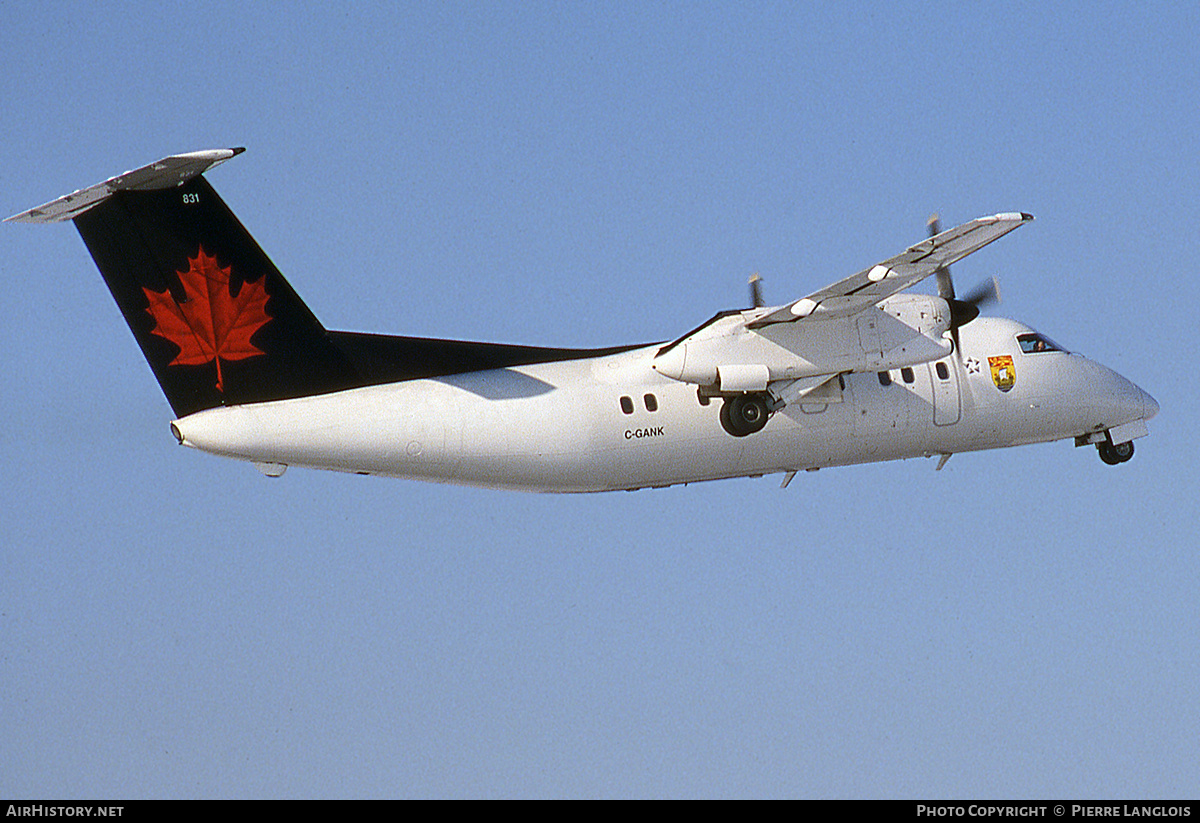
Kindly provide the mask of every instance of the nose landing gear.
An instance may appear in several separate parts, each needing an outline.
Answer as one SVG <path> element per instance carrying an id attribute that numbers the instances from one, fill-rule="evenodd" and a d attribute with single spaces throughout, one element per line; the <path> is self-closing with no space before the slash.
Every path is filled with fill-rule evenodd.
<path id="1" fill-rule="evenodd" d="M 1116 444 L 1112 444 L 1106 440 L 1097 444 L 1097 449 L 1101 460 L 1108 465 L 1115 465 L 1126 462 L 1131 459 L 1134 453 L 1134 445 L 1132 441 Z"/>
<path id="2" fill-rule="evenodd" d="M 766 397 L 760 394 L 751 393 L 732 396 L 725 399 L 720 411 L 721 424 L 728 433 L 736 437 L 744 437 L 759 431 L 765 426 L 770 415 Z"/>

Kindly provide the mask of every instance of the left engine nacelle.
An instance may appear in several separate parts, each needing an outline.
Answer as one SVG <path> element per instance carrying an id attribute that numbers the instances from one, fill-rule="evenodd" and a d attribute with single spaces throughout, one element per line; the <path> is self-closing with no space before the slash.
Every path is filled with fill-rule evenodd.
<path id="1" fill-rule="evenodd" d="M 953 345 L 944 335 L 950 329 L 951 315 L 949 304 L 941 298 L 925 295 L 902 294 L 890 297 L 871 309 L 846 317 L 821 318 L 818 314 L 793 322 L 776 323 L 749 330 L 745 324 L 764 310 L 751 310 L 722 317 L 692 335 L 663 348 L 653 361 L 653 368 L 664 376 L 728 392 L 759 391 L 771 382 L 827 374 L 886 370 L 937 360 L 951 353 Z"/>

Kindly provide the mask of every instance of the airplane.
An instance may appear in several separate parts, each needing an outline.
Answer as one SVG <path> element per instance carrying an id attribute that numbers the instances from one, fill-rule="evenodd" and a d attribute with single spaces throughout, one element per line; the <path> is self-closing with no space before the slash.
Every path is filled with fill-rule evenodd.
<path id="1" fill-rule="evenodd" d="M 73 220 L 176 416 L 169 428 L 180 445 L 253 463 L 267 477 L 293 466 L 523 491 L 590 492 L 658 487 L 734 477 L 783 474 L 783 487 L 801 470 L 937 455 L 939 471 L 952 454 L 1067 439 L 1096 447 L 1104 464 L 1128 462 L 1159 404 L 1131 381 L 1014 320 L 980 316 L 980 307 L 998 296 L 989 288 L 959 300 L 948 267 L 1034 218 L 1024 213 L 995 213 L 944 231 L 931 219 L 928 238 L 875 265 L 783 306 L 763 306 L 758 278 L 751 278 L 752 307 L 725 311 L 672 341 L 594 349 L 568 349 L 330 331 L 322 326 L 203 175 L 245 149 L 231 148 L 174 155 L 8 218 L 29 224 Z M 938 296 L 904 292 L 932 274 L 938 279 Z"/>

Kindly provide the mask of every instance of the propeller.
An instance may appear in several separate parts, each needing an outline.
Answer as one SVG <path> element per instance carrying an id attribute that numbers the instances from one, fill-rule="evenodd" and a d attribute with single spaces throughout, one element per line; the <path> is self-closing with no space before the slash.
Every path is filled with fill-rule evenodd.
<path id="1" fill-rule="evenodd" d="M 961 353 L 958 328 L 977 318 L 983 306 L 1000 302 L 1000 294 L 998 280 L 993 276 L 989 281 L 979 285 L 969 292 L 961 299 L 957 299 L 953 282 L 948 265 L 944 266 L 935 271 L 938 288 L 938 295 L 947 301 L 951 314 L 950 329 L 955 351 L 961 361 Z M 941 231 L 939 214 L 934 213 L 927 221 L 928 234 L 931 239 Z"/>
<path id="2" fill-rule="evenodd" d="M 949 301 L 955 299 L 955 291 L 948 266 L 944 266 L 935 271 L 939 296 Z M 932 238 L 941 232 L 939 214 L 933 213 L 927 221 L 928 236 Z"/>
<path id="3" fill-rule="evenodd" d="M 994 275 L 989 281 L 981 284 L 967 294 L 961 302 L 968 303 L 979 308 L 989 304 L 1001 302 L 1001 298 L 998 280 Z"/>
<path id="4" fill-rule="evenodd" d="M 756 272 L 749 277 L 749 282 L 751 301 L 753 308 L 758 308 L 764 305 L 761 288 L 762 277 Z"/>

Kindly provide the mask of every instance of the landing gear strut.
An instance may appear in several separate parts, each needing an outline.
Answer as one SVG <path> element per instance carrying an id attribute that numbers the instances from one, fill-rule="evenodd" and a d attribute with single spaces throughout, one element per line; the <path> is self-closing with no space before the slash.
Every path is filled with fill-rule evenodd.
<path id="1" fill-rule="evenodd" d="M 1134 445 L 1132 441 L 1117 444 L 1113 444 L 1107 441 L 1104 441 L 1097 444 L 1097 449 L 1100 457 L 1103 462 L 1109 465 L 1115 465 L 1126 462 L 1131 459 L 1134 453 Z"/>
<path id="2" fill-rule="evenodd" d="M 766 398 L 760 394 L 741 394 L 726 398 L 720 411 L 721 424 L 728 433 L 736 437 L 743 437 L 761 430 L 767 423 L 769 412 Z"/>

